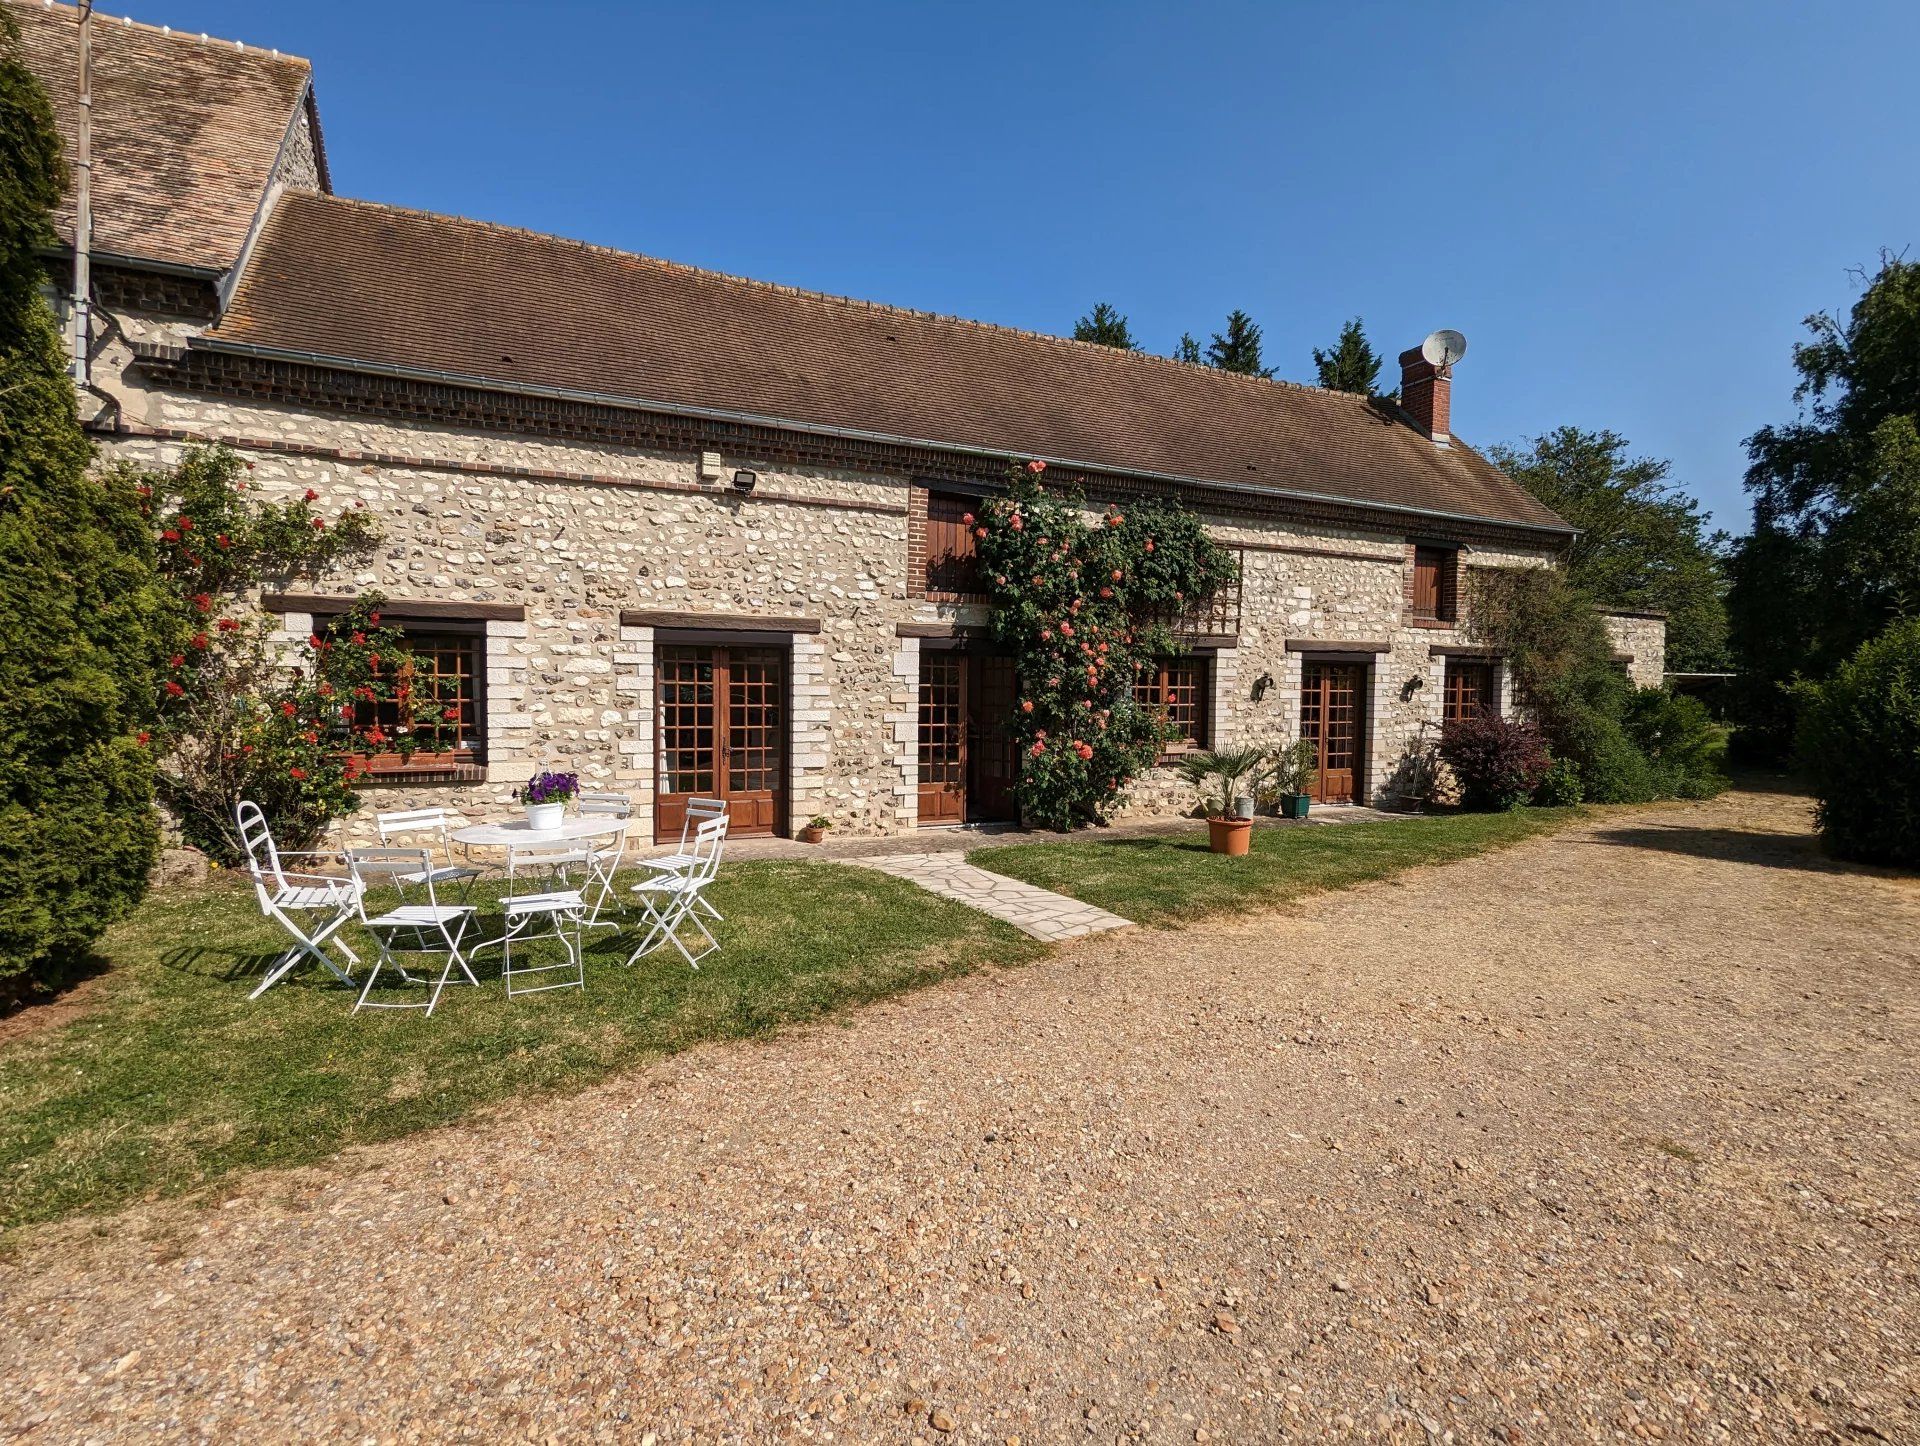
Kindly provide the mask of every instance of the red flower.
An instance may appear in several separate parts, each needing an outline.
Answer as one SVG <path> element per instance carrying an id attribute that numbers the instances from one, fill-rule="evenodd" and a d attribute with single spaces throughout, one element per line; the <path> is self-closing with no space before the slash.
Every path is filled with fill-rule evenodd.
<path id="1" fill-rule="evenodd" d="M 185 691 L 181 684 L 176 681 L 170 680 L 165 685 L 167 693 L 171 696 L 177 697 L 182 695 Z"/>
<path id="2" fill-rule="evenodd" d="M 170 657 L 169 662 L 169 666 L 177 669 L 185 665 L 185 657 L 181 654 L 175 654 Z"/>
<path id="3" fill-rule="evenodd" d="M 138 484 L 134 490 L 139 497 L 151 497 L 153 492 L 152 486 L 145 484 Z"/>
<path id="4" fill-rule="evenodd" d="M 1110 528 L 1116 528 L 1122 525 L 1124 521 L 1124 515 L 1117 513 L 1108 515 L 1107 524 Z"/>
<path id="5" fill-rule="evenodd" d="M 1009 525 L 1011 529 L 1017 532 L 1023 530 L 1024 526 L 1022 518 L 1017 514 L 1010 519 Z"/>
<path id="6" fill-rule="evenodd" d="M 178 543 L 180 540 L 180 534 L 177 530 L 171 529 L 166 529 L 161 534 L 163 541 L 171 543 Z"/>
<path id="7" fill-rule="evenodd" d="M 374 612 L 369 615 L 369 623 L 374 626 L 378 626 L 380 621 L 380 613 Z"/>
<path id="8" fill-rule="evenodd" d="M 987 529 L 983 527 L 975 527 L 974 531 L 976 538 L 983 539 L 987 536 Z"/>
<path id="9" fill-rule="evenodd" d="M 1144 542 L 1144 550 L 1151 554 L 1155 549 L 1155 545 L 1153 539 L 1149 538 Z"/>
<path id="10" fill-rule="evenodd" d="M 305 741 L 310 745 L 317 744 L 319 735 L 314 731 L 307 731 L 302 735 Z"/>
<path id="11" fill-rule="evenodd" d="M 459 721 L 461 714 L 458 706 L 453 706 L 444 710 L 442 716 L 445 721 Z"/>
<path id="12" fill-rule="evenodd" d="M 364 645 L 366 642 L 366 635 L 362 632 L 357 631 L 352 634 L 352 642 L 356 645 Z"/>
<path id="13" fill-rule="evenodd" d="M 194 649 L 204 651 L 209 647 L 209 635 L 203 631 L 195 634 L 189 643 Z"/>
<path id="14" fill-rule="evenodd" d="M 1046 465 L 1043 461 L 1033 460 L 1027 464 L 1027 470 L 1032 474 L 1037 475 L 1045 471 Z"/>
<path id="15" fill-rule="evenodd" d="M 1072 637 L 1074 632 L 1072 623 L 1064 621 L 1060 625 L 1060 631 L 1064 637 Z"/>
<path id="16" fill-rule="evenodd" d="M 354 708 L 352 704 L 344 704 L 340 709 L 340 715 L 342 718 L 351 719 L 354 713 Z"/>
<path id="17" fill-rule="evenodd" d="M 306 771 L 302 768 L 296 766 L 289 768 L 289 776 L 297 781 L 304 781 L 308 776 Z"/>
<path id="18" fill-rule="evenodd" d="M 1021 705 L 1022 712 L 1030 714 L 1034 709 L 1034 703 L 1030 700 L 1024 700 Z"/>
<path id="19" fill-rule="evenodd" d="M 1116 582 L 1122 580 L 1122 572 L 1119 568 L 1111 571 L 1111 579 Z"/>
<path id="20" fill-rule="evenodd" d="M 1032 756 L 1037 758 L 1043 755 L 1045 751 L 1045 746 L 1043 742 L 1037 741 L 1033 743 L 1030 751 Z"/>
<path id="21" fill-rule="evenodd" d="M 326 524 L 323 519 L 317 517 L 312 519 L 311 525 L 314 530 L 325 530 Z"/>
<path id="22" fill-rule="evenodd" d="M 1040 633 L 1040 637 L 1042 641 L 1051 641 L 1053 635 L 1052 630 L 1043 628 Z"/>
<path id="23" fill-rule="evenodd" d="M 304 501 L 310 503 L 318 499 L 319 495 L 316 490 L 309 488 L 304 492 Z"/>
<path id="24" fill-rule="evenodd" d="M 289 701 L 283 701 L 279 708 L 284 716 L 291 717 L 296 716 L 297 710 L 294 704 Z"/>
<path id="25" fill-rule="evenodd" d="M 217 625 L 220 632 L 233 632 L 238 630 L 240 625 L 237 620 L 229 618 L 222 618 Z"/>
<path id="26" fill-rule="evenodd" d="M 223 549 L 230 548 L 231 544 L 230 537 L 223 533 L 216 536 L 216 542 L 219 547 Z"/>
<path id="27" fill-rule="evenodd" d="M 310 634 L 309 643 L 310 648 L 317 650 L 323 649 L 326 645 L 316 632 L 315 634 Z"/>
<path id="28" fill-rule="evenodd" d="M 150 739 L 150 732 L 143 730 L 136 734 L 136 741 L 141 745 L 145 745 L 149 743 Z"/>
<path id="29" fill-rule="evenodd" d="M 192 530 L 193 523 L 190 517 L 183 515 L 178 520 L 178 526 L 183 533 Z"/>
<path id="30" fill-rule="evenodd" d="M 204 613 L 211 609 L 213 600 L 210 594 L 202 592 L 194 595 L 191 600 L 197 610 Z"/>
<path id="31" fill-rule="evenodd" d="M 1113 595 L 1112 588 L 1104 586 L 1099 589 L 1099 596 L 1103 599 L 1110 599 Z"/>
<path id="32" fill-rule="evenodd" d="M 962 521 L 964 525 L 972 526 L 976 521 L 975 515 L 970 512 L 963 514 Z"/>

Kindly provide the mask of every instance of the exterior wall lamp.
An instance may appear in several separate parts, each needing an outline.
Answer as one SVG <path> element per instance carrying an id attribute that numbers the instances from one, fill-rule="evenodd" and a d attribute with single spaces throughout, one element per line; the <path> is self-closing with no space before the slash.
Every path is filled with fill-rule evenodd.
<path id="1" fill-rule="evenodd" d="M 757 485 L 758 477 L 756 472 L 749 470 L 741 469 L 734 472 L 732 480 L 733 490 L 743 495 L 752 493 Z"/>

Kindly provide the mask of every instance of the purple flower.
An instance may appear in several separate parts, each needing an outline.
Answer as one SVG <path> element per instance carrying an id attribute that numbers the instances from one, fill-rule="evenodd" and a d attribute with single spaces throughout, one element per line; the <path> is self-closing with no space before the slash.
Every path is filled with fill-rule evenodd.
<path id="1" fill-rule="evenodd" d="M 573 773 L 542 772 L 526 784 L 520 794 L 522 801 L 531 805 L 541 805 L 551 803 L 563 803 L 575 796 L 578 790 L 578 776 Z"/>

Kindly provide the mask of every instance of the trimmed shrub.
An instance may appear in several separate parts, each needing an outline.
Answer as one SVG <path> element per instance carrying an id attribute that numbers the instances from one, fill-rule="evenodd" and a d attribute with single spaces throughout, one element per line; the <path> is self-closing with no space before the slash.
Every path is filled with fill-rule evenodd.
<path id="1" fill-rule="evenodd" d="M 1460 784 L 1467 808 L 1510 809 L 1526 802 L 1548 773 L 1551 760 L 1541 731 L 1531 723 L 1487 714 L 1459 720 L 1444 728 L 1439 746 L 1442 759 L 1451 767 Z"/>
<path id="2" fill-rule="evenodd" d="M 1817 819 L 1827 849 L 1843 858 L 1920 867 L 1920 619 L 1898 623 L 1864 646 L 1825 683 L 1803 685 L 1799 753 L 1817 799 Z"/>
<path id="3" fill-rule="evenodd" d="M 45 277 L 37 246 L 52 237 L 46 218 L 63 182 L 59 148 L 46 98 L 18 56 L 14 23 L 0 10 L 0 1008 L 63 980 L 88 959 L 90 942 L 139 900 L 158 845 L 150 758 L 134 736 L 150 715 L 156 652 L 151 545 L 129 490 L 87 476 L 92 450 L 80 427 L 55 320 L 38 293 Z"/>
<path id="4" fill-rule="evenodd" d="M 1728 785 L 1719 763 L 1725 748 L 1724 732 L 1712 722 L 1706 704 L 1695 698 L 1674 693 L 1664 688 L 1638 689 L 1628 701 L 1624 724 L 1629 736 L 1647 761 L 1655 794 L 1690 798 L 1712 797 Z"/>

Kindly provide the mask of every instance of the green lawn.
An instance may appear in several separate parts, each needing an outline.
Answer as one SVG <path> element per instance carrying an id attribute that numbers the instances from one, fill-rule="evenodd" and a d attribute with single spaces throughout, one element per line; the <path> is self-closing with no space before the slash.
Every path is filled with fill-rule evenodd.
<path id="1" fill-rule="evenodd" d="M 156 895 L 103 942 L 112 964 L 94 1008 L 71 1024 L 21 1038 L 0 1052 L 0 1228 L 192 1190 L 238 1168 L 311 1162 L 343 1148 L 451 1122 L 495 1101 L 575 1088 L 620 1068 L 707 1040 L 754 1036 L 984 964 L 1013 964 L 1036 956 L 1041 947 L 988 917 L 876 872 L 814 863 L 764 861 L 728 866 L 711 895 L 728 920 L 716 929 L 725 948 L 692 972 L 670 949 L 625 969 L 627 951 L 605 929 L 590 936 L 586 987 L 506 1001 L 497 977 L 498 950 L 482 955 L 482 989 L 449 987 L 431 1019 L 419 1011 L 349 1013 L 354 995 L 332 979 L 302 970 L 252 1004 L 246 998 L 262 964 L 285 942 L 236 880 L 208 890 Z M 352 930 L 344 936 L 366 960 L 372 944 Z M 482 915 L 480 936 L 499 933 L 499 915 Z"/>
<path id="2" fill-rule="evenodd" d="M 1580 810 L 1529 808 L 1507 813 L 1455 814 L 1317 827 L 1255 827 L 1249 855 L 1233 859 L 1209 852 L 1205 831 L 1164 837 L 1095 838 L 974 850 L 969 860 L 981 866 L 1093 904 L 1140 923 L 1167 927 L 1211 913 L 1243 911 L 1284 902 L 1308 893 L 1353 885 L 1420 865 L 1448 862 L 1559 828 Z"/>

